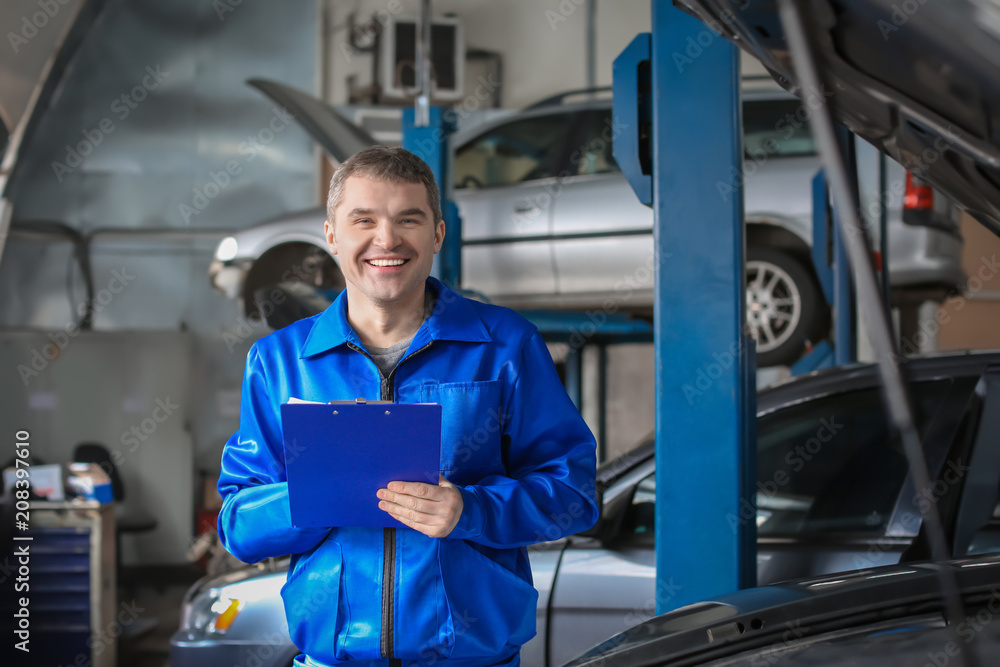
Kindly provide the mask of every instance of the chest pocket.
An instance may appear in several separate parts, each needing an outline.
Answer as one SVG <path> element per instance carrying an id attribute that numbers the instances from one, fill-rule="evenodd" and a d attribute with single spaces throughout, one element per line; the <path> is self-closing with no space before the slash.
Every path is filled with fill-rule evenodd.
<path id="1" fill-rule="evenodd" d="M 441 404 L 442 411 L 441 471 L 452 482 L 458 484 L 473 484 L 486 475 L 504 472 L 501 451 L 501 438 L 503 427 L 502 404 L 502 381 L 491 381 L 432 384 L 426 384 L 421 387 L 421 401 Z"/>

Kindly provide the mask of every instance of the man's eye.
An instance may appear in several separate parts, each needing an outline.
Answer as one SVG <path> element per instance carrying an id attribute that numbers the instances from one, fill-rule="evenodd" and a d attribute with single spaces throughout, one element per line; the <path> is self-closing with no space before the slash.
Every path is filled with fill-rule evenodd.
<path id="1" fill-rule="evenodd" d="M 404 223 L 416 223 L 419 221 L 418 220 L 411 218 L 406 218 L 401 221 Z"/>

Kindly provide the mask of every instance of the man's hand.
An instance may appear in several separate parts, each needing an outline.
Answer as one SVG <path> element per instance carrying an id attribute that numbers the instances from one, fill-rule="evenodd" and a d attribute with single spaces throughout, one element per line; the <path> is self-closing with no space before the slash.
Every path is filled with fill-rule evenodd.
<path id="1" fill-rule="evenodd" d="M 406 482 L 394 481 L 389 483 L 386 489 L 380 489 L 376 494 L 380 498 L 379 507 L 404 524 L 428 536 L 442 538 L 447 536 L 453 530 L 461 515 L 463 508 L 463 502 L 461 494 L 456 487 L 441 475 L 439 475 L 439 485 L 435 485 L 417 482 Z"/>

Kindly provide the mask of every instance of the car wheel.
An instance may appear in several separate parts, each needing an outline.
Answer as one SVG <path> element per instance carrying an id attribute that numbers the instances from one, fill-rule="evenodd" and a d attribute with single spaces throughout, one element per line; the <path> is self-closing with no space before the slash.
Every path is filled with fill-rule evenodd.
<path id="1" fill-rule="evenodd" d="M 797 257 L 776 248 L 748 248 L 746 267 L 746 299 L 747 319 L 751 333 L 757 342 L 757 366 L 762 367 L 794 363 L 801 355 L 807 342 L 814 342 L 825 336 L 829 326 L 829 310 L 816 281 Z"/>
<path id="2" fill-rule="evenodd" d="M 269 250 L 256 260 L 250 270 L 243 286 L 242 295 L 245 313 L 248 318 L 260 316 L 256 295 L 259 290 L 283 283 L 295 282 L 326 290 L 344 289 L 345 285 L 343 276 L 338 266 L 330 254 L 313 245 L 302 243 L 281 245 Z"/>

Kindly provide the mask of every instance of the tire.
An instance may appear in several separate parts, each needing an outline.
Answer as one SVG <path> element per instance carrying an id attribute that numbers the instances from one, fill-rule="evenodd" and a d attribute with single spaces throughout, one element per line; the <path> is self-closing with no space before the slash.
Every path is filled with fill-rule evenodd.
<path id="1" fill-rule="evenodd" d="M 830 312 L 817 281 L 797 257 L 781 250 L 765 247 L 748 248 L 746 267 L 747 293 L 746 297 L 747 321 L 751 333 L 757 342 L 757 366 L 762 367 L 792 364 L 801 356 L 807 342 L 816 342 L 829 334 Z"/>
<path id="2" fill-rule="evenodd" d="M 255 296 L 259 290 L 269 288 L 280 283 L 299 282 L 318 288 L 327 289 L 343 289 L 346 283 L 338 266 L 332 257 L 325 251 L 315 246 L 303 243 L 281 245 L 269 250 L 254 262 L 244 284 L 242 294 L 245 314 L 247 318 L 260 315 Z"/>

